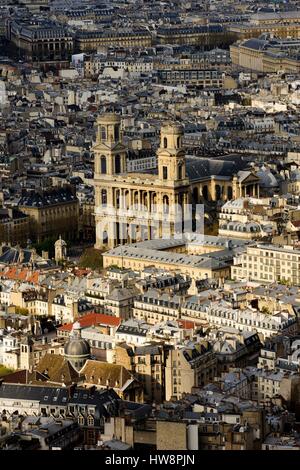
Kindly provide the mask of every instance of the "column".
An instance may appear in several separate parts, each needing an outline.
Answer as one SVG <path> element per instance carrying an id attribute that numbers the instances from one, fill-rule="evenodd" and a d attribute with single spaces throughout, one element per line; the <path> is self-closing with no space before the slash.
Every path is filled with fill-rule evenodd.
<path id="1" fill-rule="evenodd" d="M 211 200 L 215 201 L 216 199 L 216 186 L 215 181 L 213 176 L 211 179 L 211 186 L 210 184 L 211 192 Z"/>

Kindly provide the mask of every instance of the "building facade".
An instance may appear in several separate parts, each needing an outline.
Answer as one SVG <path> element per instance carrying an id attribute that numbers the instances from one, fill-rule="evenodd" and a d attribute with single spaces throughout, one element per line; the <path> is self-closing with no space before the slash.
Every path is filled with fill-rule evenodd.
<path id="1" fill-rule="evenodd" d="M 208 163 L 208 170 L 206 175 L 201 174 L 202 160 L 194 156 L 187 159 L 182 145 L 183 129 L 181 125 L 167 122 L 161 129 L 160 145 L 157 151 L 157 169 L 148 172 L 130 173 L 126 170 L 126 161 L 127 149 L 121 139 L 121 118 L 118 114 L 106 113 L 98 118 L 97 123 L 98 128 L 96 142 L 93 148 L 95 165 L 94 171 L 96 240 L 95 248 L 112 248 L 120 244 L 155 238 L 171 238 L 176 234 L 194 230 L 195 220 L 195 208 L 197 204 L 206 200 L 214 201 L 230 199 L 248 195 L 255 196 L 258 192 L 259 179 L 252 171 L 235 171 L 225 170 L 231 175 L 215 174 L 216 165 Z"/>

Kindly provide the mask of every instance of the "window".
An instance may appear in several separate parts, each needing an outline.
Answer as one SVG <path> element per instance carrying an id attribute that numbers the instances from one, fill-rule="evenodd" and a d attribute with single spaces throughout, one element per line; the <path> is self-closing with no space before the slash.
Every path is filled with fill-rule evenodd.
<path id="1" fill-rule="evenodd" d="M 168 147 L 168 142 L 166 137 L 164 137 L 163 140 L 163 147 L 166 148 Z"/>
<path id="2" fill-rule="evenodd" d="M 106 206 L 107 204 L 107 190 L 103 189 L 101 191 L 101 202 L 102 206 Z"/>
<path id="3" fill-rule="evenodd" d="M 101 129 L 101 140 L 106 140 L 106 128 L 102 126 Z"/>
<path id="4" fill-rule="evenodd" d="M 91 416 L 88 416 L 88 425 L 90 426 L 94 426 L 94 420 L 93 416 L 89 415 Z"/>
<path id="5" fill-rule="evenodd" d="M 117 125 L 115 125 L 114 130 L 114 140 L 117 141 L 119 140 L 120 132 L 119 126 Z"/>
<path id="6" fill-rule="evenodd" d="M 106 158 L 104 155 L 102 155 L 100 160 L 101 164 L 100 163 L 101 169 L 101 174 L 105 174 L 107 173 L 107 169 Z"/>
<path id="7" fill-rule="evenodd" d="M 115 158 L 115 172 L 116 174 L 121 173 L 121 159 L 120 155 L 116 155 Z"/>
<path id="8" fill-rule="evenodd" d="M 85 421 L 83 416 L 79 415 L 78 418 L 78 424 L 80 425 L 84 425 L 84 421 Z"/>
<path id="9" fill-rule="evenodd" d="M 182 178 L 182 164 L 179 164 L 178 167 L 178 179 L 181 180 Z"/>
<path id="10" fill-rule="evenodd" d="M 163 179 L 166 180 L 168 179 L 168 168 L 165 166 L 163 166 Z"/>

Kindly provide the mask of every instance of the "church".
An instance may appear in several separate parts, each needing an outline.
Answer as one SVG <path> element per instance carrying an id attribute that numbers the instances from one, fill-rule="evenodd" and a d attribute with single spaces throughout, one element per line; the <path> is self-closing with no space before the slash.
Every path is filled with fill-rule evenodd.
<path id="1" fill-rule="evenodd" d="M 175 122 L 167 122 L 161 127 L 159 147 L 157 151 L 157 169 L 144 172 L 126 172 L 127 149 L 122 140 L 121 129 L 121 116 L 114 113 L 106 113 L 98 117 L 96 142 L 93 148 L 95 166 L 94 171 L 96 237 L 95 249 L 112 248 L 118 245 L 157 238 L 171 238 L 175 235 L 195 231 L 200 233 L 199 226 L 195 223 L 196 215 L 196 205 L 209 201 L 225 201 L 244 196 L 259 197 L 259 179 L 252 170 L 247 168 L 247 163 L 241 159 L 229 160 L 205 159 L 193 156 L 186 156 L 183 146 L 183 127 Z"/>

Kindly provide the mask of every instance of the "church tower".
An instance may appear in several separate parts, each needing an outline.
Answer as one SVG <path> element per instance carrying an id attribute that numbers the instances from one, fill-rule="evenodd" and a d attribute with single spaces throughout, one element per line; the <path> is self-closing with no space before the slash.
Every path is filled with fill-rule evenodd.
<path id="1" fill-rule="evenodd" d="M 107 113 L 98 117 L 97 122 L 97 133 L 96 144 L 93 148 L 95 165 L 95 179 L 98 175 L 102 178 L 110 179 L 112 175 L 123 174 L 126 170 L 126 148 L 121 142 L 121 119 L 119 115 L 112 113 Z"/>
<path id="2" fill-rule="evenodd" d="M 161 133 L 160 146 L 157 152 L 159 178 L 165 186 L 181 186 L 187 183 L 186 176 L 186 169 L 185 154 L 182 145 L 183 129 L 181 125 L 173 123 L 166 123 L 161 129 Z"/>
<path id="3" fill-rule="evenodd" d="M 114 187 L 121 175 L 126 174 L 126 147 L 123 145 L 121 135 L 121 119 L 120 115 L 113 113 L 106 113 L 98 117 L 97 122 L 97 132 L 96 143 L 93 148 L 94 158 L 94 172 L 95 206 L 96 240 L 95 248 L 100 249 L 107 245 L 111 247 L 115 246 L 118 235 L 117 230 L 118 226 L 114 210 L 120 206 L 120 191 Z"/>
<path id="4" fill-rule="evenodd" d="M 34 361 L 33 345 L 33 341 L 30 336 L 27 335 L 21 340 L 20 345 L 20 368 L 23 369 L 29 370 L 33 367 Z"/>

